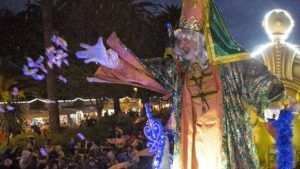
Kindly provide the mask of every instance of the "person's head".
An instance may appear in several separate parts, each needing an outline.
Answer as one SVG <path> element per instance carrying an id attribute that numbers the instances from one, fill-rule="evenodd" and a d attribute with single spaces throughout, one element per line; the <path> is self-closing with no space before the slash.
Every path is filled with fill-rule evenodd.
<path id="1" fill-rule="evenodd" d="M 30 159 L 31 153 L 29 150 L 23 150 L 22 153 L 21 157 L 22 156 L 21 158 L 24 160 L 22 161 L 26 161 Z"/>
<path id="2" fill-rule="evenodd" d="M 10 158 L 6 158 L 3 162 L 3 165 L 7 167 L 10 167 L 13 163 L 13 162 Z"/>
<path id="3" fill-rule="evenodd" d="M 179 59 L 184 60 L 188 60 L 192 62 L 196 62 L 200 64 L 201 65 L 206 65 L 208 62 L 208 57 L 205 50 L 205 38 L 203 34 L 199 32 L 191 30 L 185 29 L 179 29 L 175 31 L 175 35 L 177 39 L 177 40 L 175 44 L 174 51 Z"/>
<path id="4" fill-rule="evenodd" d="M 131 144 L 132 147 L 137 147 L 139 143 L 138 140 L 139 139 L 134 139 Z"/>
<path id="5" fill-rule="evenodd" d="M 96 164 L 93 158 L 91 156 L 88 160 L 88 165 L 91 167 L 95 166 Z"/>

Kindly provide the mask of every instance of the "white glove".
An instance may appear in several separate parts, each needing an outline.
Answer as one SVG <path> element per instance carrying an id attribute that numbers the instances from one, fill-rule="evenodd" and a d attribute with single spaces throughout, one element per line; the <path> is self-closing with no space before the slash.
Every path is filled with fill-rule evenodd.
<path id="1" fill-rule="evenodd" d="M 84 59 L 84 62 L 87 63 L 93 62 L 98 63 L 109 68 L 115 69 L 119 64 L 119 60 L 117 52 L 116 52 L 111 49 L 106 50 L 106 49 L 103 43 L 102 37 L 101 36 L 98 40 L 97 44 L 95 46 L 91 46 L 87 44 L 83 43 L 82 43 L 79 45 L 87 50 L 76 52 L 76 56 L 81 59 Z"/>
<path id="2" fill-rule="evenodd" d="M 278 120 L 280 113 L 280 111 L 284 108 L 267 108 L 269 109 L 265 109 L 264 112 L 264 117 L 267 122 L 268 120 L 269 119 L 273 119 Z"/>

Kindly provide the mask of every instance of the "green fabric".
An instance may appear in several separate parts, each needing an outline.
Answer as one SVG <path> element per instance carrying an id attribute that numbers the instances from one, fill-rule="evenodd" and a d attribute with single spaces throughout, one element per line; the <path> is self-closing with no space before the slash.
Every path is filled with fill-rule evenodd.
<path id="1" fill-rule="evenodd" d="M 284 99 L 284 89 L 283 85 L 276 76 L 275 76 L 268 71 L 266 66 L 253 59 L 254 60 L 248 60 L 237 62 L 220 65 L 221 78 L 223 89 L 223 121 L 222 158 L 224 166 L 224 169 L 259 169 L 259 163 L 253 137 L 252 125 L 250 116 L 245 105 L 245 102 L 257 109 L 258 115 L 263 118 L 263 110 L 268 107 L 271 103 Z"/>
<path id="2" fill-rule="evenodd" d="M 263 118 L 263 110 L 273 102 L 276 102 L 284 99 L 284 88 L 282 83 L 278 79 L 278 78 L 268 71 L 266 66 L 253 59 L 219 65 L 220 77 L 223 89 L 223 114 L 222 119 L 223 123 L 222 154 L 223 169 L 259 169 L 259 163 L 253 137 L 252 125 L 250 116 L 244 103 L 246 103 L 254 108 L 256 108 L 259 116 Z M 161 63 L 162 65 L 147 63 L 146 66 L 149 72 L 156 75 L 156 80 L 167 88 L 173 91 L 173 96 L 172 100 L 175 107 L 174 112 L 177 126 L 176 130 L 180 134 L 180 120 L 182 100 L 184 77 L 180 78 L 179 72 L 177 71 L 176 62 L 174 59 L 168 59 Z M 181 153 L 180 150 L 180 135 L 175 139 L 174 158 L 180 160 Z M 182 62 L 181 65 L 184 73 L 190 63 L 187 62 Z M 165 71 L 159 70 L 155 67 L 162 67 L 165 66 Z"/>
<path id="3" fill-rule="evenodd" d="M 213 41 L 216 54 L 217 57 L 222 57 L 224 56 L 233 54 L 246 52 L 246 50 L 236 42 L 235 41 L 230 33 L 228 29 L 225 25 L 222 17 L 214 1 L 212 0 L 211 0 L 209 20 L 210 24 L 210 28 Z"/>
<path id="4" fill-rule="evenodd" d="M 259 163 L 253 137 L 252 125 L 250 117 L 244 104 L 245 102 L 257 109 L 259 116 L 263 118 L 263 110 L 272 102 L 280 100 L 284 98 L 284 91 L 282 83 L 273 75 L 269 72 L 265 66 L 253 59 L 223 64 L 219 64 L 220 78 L 222 80 L 223 92 L 223 117 L 222 160 L 224 169 L 259 169 Z M 175 107 L 175 116 L 177 127 L 177 132 L 180 133 L 180 121 L 182 98 L 183 79 L 178 71 L 175 59 L 170 58 L 162 62 L 164 70 L 157 70 L 157 64 L 146 63 L 145 68 L 155 77 L 158 82 L 166 88 L 173 91 L 173 103 Z M 210 16 L 209 21 L 211 37 L 212 37 L 214 50 L 216 57 L 221 57 L 225 58 L 232 57 L 232 55 L 246 52 L 244 48 L 234 41 L 226 26 L 214 1 L 209 0 L 210 6 Z M 174 160 L 180 160 L 180 135 L 175 139 L 174 156 Z M 185 72 L 186 68 L 189 64 L 188 62 L 182 62 L 182 71 Z"/>

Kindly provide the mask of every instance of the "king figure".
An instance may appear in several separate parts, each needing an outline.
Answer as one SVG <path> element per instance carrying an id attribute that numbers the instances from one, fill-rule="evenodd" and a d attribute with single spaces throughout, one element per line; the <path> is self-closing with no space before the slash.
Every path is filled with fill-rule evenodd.
<path id="1" fill-rule="evenodd" d="M 91 82 L 126 84 L 137 86 L 165 94 L 173 102 L 176 125 L 173 125 L 176 134 L 174 148 L 174 154 L 172 168 L 180 169 L 259 169 L 259 163 L 253 137 L 252 124 L 247 109 L 249 105 L 255 108 L 259 116 L 263 118 L 265 109 L 269 108 L 274 103 L 285 99 L 284 85 L 276 76 L 269 72 L 267 67 L 251 57 L 245 49 L 235 42 L 228 30 L 213 0 L 183 0 L 181 17 L 179 27 L 174 33 L 176 40 L 170 46 L 174 51 L 173 56 L 165 59 L 160 65 L 148 63 L 135 56 L 118 38 L 113 32 L 106 42 L 110 49 L 106 50 L 101 37 L 95 47 L 84 44 L 80 45 L 88 50 L 77 52 L 77 56 L 87 62 L 96 62 L 101 64 L 92 78 L 87 78 Z"/>

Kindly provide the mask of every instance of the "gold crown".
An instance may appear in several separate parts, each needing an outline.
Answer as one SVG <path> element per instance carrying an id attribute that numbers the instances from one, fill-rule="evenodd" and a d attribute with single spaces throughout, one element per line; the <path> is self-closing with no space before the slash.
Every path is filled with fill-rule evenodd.
<path id="1" fill-rule="evenodd" d="M 179 28 L 184 29 L 192 30 L 195 31 L 200 32 L 204 32 L 204 26 L 203 21 L 198 20 L 195 16 L 193 16 L 189 18 L 181 17 L 180 19 Z"/>

